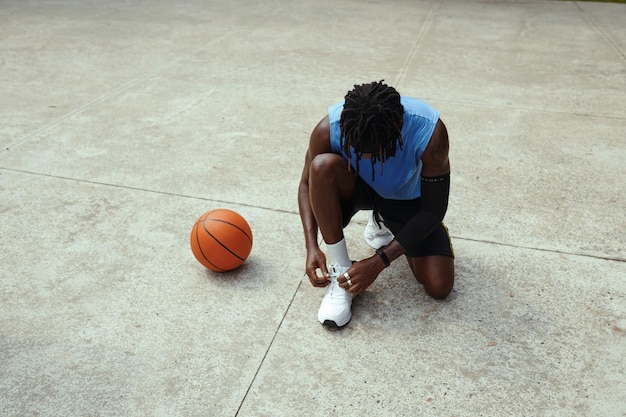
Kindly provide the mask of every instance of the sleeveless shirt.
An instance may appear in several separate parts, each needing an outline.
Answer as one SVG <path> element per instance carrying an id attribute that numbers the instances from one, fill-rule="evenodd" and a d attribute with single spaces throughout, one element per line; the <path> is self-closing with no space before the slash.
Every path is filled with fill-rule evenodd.
<path id="1" fill-rule="evenodd" d="M 430 140 L 439 117 L 439 112 L 427 104 L 415 98 L 401 96 L 401 103 L 404 109 L 403 125 L 401 130 L 403 142 L 402 150 L 398 145 L 394 156 L 384 161 L 384 171 L 383 164 L 380 160 L 373 165 L 375 177 L 372 181 L 372 165 L 370 160 L 362 158 L 359 163 L 359 176 L 382 197 L 386 199 L 403 200 L 411 200 L 421 196 L 421 174 L 422 166 L 421 157 Z M 339 120 L 345 102 L 340 102 L 329 107 L 328 111 L 330 126 L 330 140 L 332 151 L 347 160 L 349 159 L 340 147 L 340 134 Z M 356 157 L 353 152 L 350 163 L 354 171 L 356 167 Z"/>

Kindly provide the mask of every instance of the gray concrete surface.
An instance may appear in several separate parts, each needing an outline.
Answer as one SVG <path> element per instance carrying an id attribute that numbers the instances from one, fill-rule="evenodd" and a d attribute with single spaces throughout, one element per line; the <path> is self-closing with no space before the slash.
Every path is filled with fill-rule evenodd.
<path id="1" fill-rule="evenodd" d="M 0 416 L 626 416 L 626 5 L 567 1 L 301 1 L 38 1 L 0 0 Z M 447 301 L 429 300 L 402 260 L 396 261 L 354 304 L 352 323 L 342 331 L 329 331 L 317 323 L 316 312 L 324 291 L 311 287 L 303 273 L 305 254 L 295 195 L 309 132 L 330 105 L 355 84 L 381 79 L 439 108 L 451 134 L 452 194 L 447 220 L 456 250 L 457 282 Z M 206 271 L 193 259 L 187 239 L 197 216 L 216 206 L 237 210 L 250 221 L 255 237 L 252 254 L 241 269 L 223 275 Z M 362 239 L 363 214 L 345 231 L 354 259 L 371 254 Z"/>

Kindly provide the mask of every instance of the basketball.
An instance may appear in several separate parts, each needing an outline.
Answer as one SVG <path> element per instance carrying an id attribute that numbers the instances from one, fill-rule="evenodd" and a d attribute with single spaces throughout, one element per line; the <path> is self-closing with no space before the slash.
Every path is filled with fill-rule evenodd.
<path id="1" fill-rule="evenodd" d="M 191 248 L 196 259 L 205 267 L 216 272 L 223 272 L 233 270 L 242 265 L 249 255 L 252 247 L 253 237 L 249 224 L 241 215 L 229 209 L 220 208 L 206 211 L 195 223 L 192 229 L 190 238 Z"/>

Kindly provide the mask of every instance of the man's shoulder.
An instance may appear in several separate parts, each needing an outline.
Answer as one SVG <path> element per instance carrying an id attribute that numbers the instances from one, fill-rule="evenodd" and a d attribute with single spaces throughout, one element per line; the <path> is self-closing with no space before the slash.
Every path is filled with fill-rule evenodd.
<path id="1" fill-rule="evenodd" d="M 329 116 L 327 115 L 320 120 L 313 130 L 312 135 L 316 138 L 328 138 L 330 134 L 330 127 Z"/>

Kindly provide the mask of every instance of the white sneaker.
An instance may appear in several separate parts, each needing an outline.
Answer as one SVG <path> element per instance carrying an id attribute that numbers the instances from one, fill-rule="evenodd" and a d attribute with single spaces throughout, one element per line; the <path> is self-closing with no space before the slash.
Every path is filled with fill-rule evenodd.
<path id="1" fill-rule="evenodd" d="M 377 224 L 374 218 L 373 212 L 371 212 L 368 221 L 367 225 L 364 231 L 364 236 L 365 240 L 369 246 L 375 249 L 378 249 L 390 243 L 394 238 L 393 234 L 386 226 L 381 220 L 380 224 L 380 228 Z"/>
<path id="2" fill-rule="evenodd" d="M 338 277 L 347 271 L 350 267 L 343 267 L 339 265 L 330 265 L 329 270 L 331 277 L 331 281 L 327 288 L 318 312 L 318 319 L 323 325 L 331 327 L 344 327 L 351 319 L 351 305 L 353 296 L 340 287 L 337 281 Z"/>

